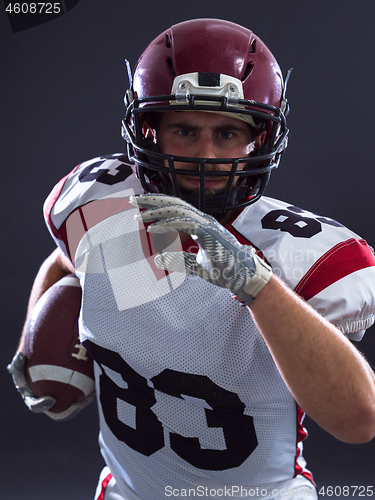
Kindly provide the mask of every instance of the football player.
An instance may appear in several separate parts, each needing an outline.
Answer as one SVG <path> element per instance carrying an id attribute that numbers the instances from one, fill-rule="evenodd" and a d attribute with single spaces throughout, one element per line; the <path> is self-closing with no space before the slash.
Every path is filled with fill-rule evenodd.
<path id="1" fill-rule="evenodd" d="M 29 311 L 43 292 L 67 272 L 77 273 L 83 292 L 80 322 L 80 340 L 95 360 L 97 398 L 100 417 L 100 448 L 106 464 L 97 489 L 96 500 L 158 500 L 170 496 L 240 497 L 257 496 L 270 499 L 288 496 L 298 499 L 317 496 L 313 478 L 303 457 L 303 441 L 307 434 L 302 422 L 306 413 L 336 438 L 351 443 L 369 442 L 375 434 L 375 388 L 373 371 L 349 339 L 359 340 L 375 320 L 375 259 L 372 251 L 361 238 L 337 222 L 263 195 L 272 170 L 277 167 L 288 142 L 286 84 L 275 58 L 263 42 L 247 28 L 223 20 L 196 19 L 172 26 L 151 42 L 138 61 L 125 98 L 126 111 L 122 129 L 128 152 L 99 157 L 79 165 L 53 189 L 45 204 L 46 222 L 58 247 L 38 272 L 31 296 Z M 10 369 L 19 388 L 32 408 L 44 411 L 51 406 L 47 398 L 35 398 L 23 374 L 22 342 Z"/>

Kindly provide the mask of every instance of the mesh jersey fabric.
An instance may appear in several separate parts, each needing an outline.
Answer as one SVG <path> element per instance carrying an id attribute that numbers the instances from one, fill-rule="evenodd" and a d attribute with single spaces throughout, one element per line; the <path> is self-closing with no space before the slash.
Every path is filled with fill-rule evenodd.
<path id="1" fill-rule="evenodd" d="M 302 441 L 307 436 L 302 424 L 304 416 L 289 392 L 249 312 L 231 298 L 229 290 L 218 288 L 197 277 L 157 270 L 153 262 L 155 251 L 145 228 L 133 219 L 138 210 L 127 203 L 128 195 L 142 191 L 123 156 L 113 155 L 89 161 L 79 166 L 53 190 L 45 205 L 46 219 L 53 237 L 74 263 L 83 291 L 80 325 L 80 339 L 96 361 L 96 378 L 101 432 L 100 436 L 101 450 L 120 490 L 131 499 L 162 499 L 167 485 L 188 489 L 203 485 L 215 489 L 230 485 L 256 486 L 288 481 L 295 477 L 312 479 L 302 454 Z M 374 255 L 359 237 L 339 224 L 275 200 L 264 198 L 244 210 L 229 228 L 241 242 L 256 246 L 291 288 L 297 288 L 326 317 L 349 335 L 357 335 L 374 322 Z M 342 263 L 349 254 L 354 263 L 343 270 Z M 194 244 L 188 241 L 184 248 L 194 252 Z"/>

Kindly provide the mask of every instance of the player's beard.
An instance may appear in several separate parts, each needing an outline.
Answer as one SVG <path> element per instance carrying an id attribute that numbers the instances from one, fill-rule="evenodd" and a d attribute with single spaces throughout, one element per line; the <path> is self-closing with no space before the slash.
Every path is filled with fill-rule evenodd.
<path id="1" fill-rule="evenodd" d="M 212 197 L 218 193 L 224 191 L 229 177 L 229 171 L 225 169 L 226 170 L 215 167 L 208 169 L 207 168 L 207 172 L 220 171 L 228 171 L 228 176 L 217 176 L 219 177 L 211 176 L 205 176 L 205 182 L 210 182 L 219 181 L 220 185 L 213 187 L 205 187 L 204 191 L 205 197 Z M 186 175 L 178 175 L 178 169 L 176 169 L 176 173 L 177 181 L 180 187 L 183 191 L 187 191 L 190 195 L 195 196 L 199 196 L 199 186 L 187 186 L 184 180 L 190 176 Z M 190 165 L 183 168 L 187 170 L 191 169 L 192 171 L 197 172 L 196 166 L 190 166 Z M 192 176 L 194 180 L 198 180 L 200 176 Z"/>
<path id="2" fill-rule="evenodd" d="M 206 197 L 211 197 L 215 195 L 218 191 L 211 188 L 205 188 L 204 192 Z M 198 187 L 191 190 L 189 190 L 189 193 L 194 196 L 198 196 L 199 194 L 199 187 Z M 220 191 L 222 191 L 221 189 Z"/>

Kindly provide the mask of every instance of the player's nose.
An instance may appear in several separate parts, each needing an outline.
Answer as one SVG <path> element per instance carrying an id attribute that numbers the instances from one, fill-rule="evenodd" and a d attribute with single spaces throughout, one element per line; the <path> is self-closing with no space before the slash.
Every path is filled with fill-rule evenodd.
<path id="1" fill-rule="evenodd" d="M 202 137 L 197 141 L 196 141 L 194 155 L 195 157 L 206 158 L 218 158 L 218 157 L 215 144 L 212 138 Z"/>

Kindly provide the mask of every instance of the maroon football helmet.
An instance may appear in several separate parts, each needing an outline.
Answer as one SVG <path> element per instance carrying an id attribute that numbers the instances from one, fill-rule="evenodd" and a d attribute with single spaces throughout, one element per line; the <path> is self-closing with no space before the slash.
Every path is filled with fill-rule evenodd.
<path id="1" fill-rule="evenodd" d="M 258 200 L 264 191 L 272 169 L 278 166 L 281 155 L 287 144 L 286 114 L 288 110 L 282 73 L 273 55 L 262 41 L 248 29 L 228 21 L 213 19 L 195 19 L 172 26 L 153 40 L 143 53 L 137 63 L 131 85 L 125 96 L 126 114 L 121 132 L 128 145 L 129 158 L 135 162 L 137 174 L 145 191 L 169 194 L 182 198 L 203 211 L 217 217 Z M 146 139 L 142 132 L 142 125 L 146 114 L 172 110 L 194 110 L 224 113 L 247 122 L 252 128 L 267 130 L 266 140 L 261 148 L 251 153 L 249 157 L 216 159 L 173 156 L 161 153 L 151 139 Z M 209 197 L 205 195 L 205 178 L 218 172 L 206 171 L 205 164 L 232 164 L 230 171 L 219 174 L 229 176 L 225 190 Z M 179 187 L 174 162 L 184 162 L 197 164 L 197 171 L 178 169 L 178 174 L 198 176 L 200 181 L 199 195 L 195 196 Z"/>

